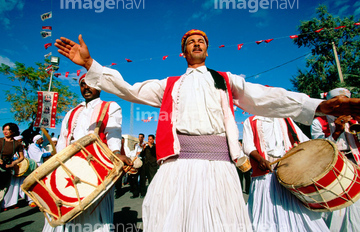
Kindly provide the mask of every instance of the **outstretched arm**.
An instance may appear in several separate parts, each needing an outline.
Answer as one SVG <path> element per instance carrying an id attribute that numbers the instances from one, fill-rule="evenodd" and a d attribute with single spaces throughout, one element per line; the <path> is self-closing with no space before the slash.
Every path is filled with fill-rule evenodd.
<path id="1" fill-rule="evenodd" d="M 56 40 L 55 46 L 58 48 L 58 52 L 68 58 L 76 64 L 84 67 L 88 70 L 89 70 L 93 61 L 93 60 L 90 55 L 88 48 L 82 38 L 82 37 L 81 33 L 78 38 L 79 40 L 79 44 L 78 44 L 71 40 L 64 37 L 60 37 L 62 38 Z"/>

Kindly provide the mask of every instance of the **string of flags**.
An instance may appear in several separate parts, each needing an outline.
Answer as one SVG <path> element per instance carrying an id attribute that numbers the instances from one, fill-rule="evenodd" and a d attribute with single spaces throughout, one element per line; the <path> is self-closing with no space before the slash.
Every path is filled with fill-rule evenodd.
<path id="1" fill-rule="evenodd" d="M 294 39 L 307 34 L 316 33 L 320 33 L 321 31 L 328 30 L 337 30 L 342 29 L 347 27 L 345 26 L 337 26 L 339 27 L 331 28 L 321 28 L 311 32 L 301 34 L 293 35 L 282 37 L 267 39 L 254 41 L 258 45 L 264 43 L 268 44 L 274 40 L 287 38 Z M 43 39 L 53 36 L 52 35 L 52 26 L 42 26 L 42 30 L 40 33 Z M 51 11 L 41 15 L 41 20 L 44 21 L 52 18 L 52 13 Z M 254 42 L 245 42 L 239 44 L 233 45 L 229 45 L 226 47 L 232 47 L 236 46 L 238 50 L 242 49 L 244 45 L 251 44 Z M 45 49 L 47 49 L 52 46 L 52 43 L 45 43 L 44 45 Z M 163 61 L 164 60 L 168 59 L 170 55 L 165 55 L 161 57 Z M 50 52 L 43 56 L 47 58 L 51 56 L 53 52 Z M 126 63 L 130 63 L 134 61 L 128 58 L 125 58 Z M 107 65 L 105 66 L 110 67 L 116 65 L 118 64 L 116 63 L 111 63 L 111 65 Z M 360 22 L 357 22 L 352 25 L 356 26 L 360 26 Z M 67 78 L 68 77 L 70 72 L 65 72 L 65 77 Z M 54 75 L 58 77 L 62 74 L 60 73 L 55 73 Z M 217 47 L 221 48 L 223 48 L 226 46 L 223 44 Z M 77 70 L 77 76 L 80 76 L 80 70 Z M 181 53 L 180 52 L 179 57 L 183 57 L 184 55 L 185 54 Z"/>

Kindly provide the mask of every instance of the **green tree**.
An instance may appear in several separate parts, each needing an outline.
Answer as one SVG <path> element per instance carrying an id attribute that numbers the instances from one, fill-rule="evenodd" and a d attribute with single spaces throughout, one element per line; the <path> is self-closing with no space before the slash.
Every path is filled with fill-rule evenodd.
<path id="1" fill-rule="evenodd" d="M 298 70 L 298 74 L 291 79 L 293 85 L 297 91 L 305 93 L 315 98 L 320 98 L 320 93 L 328 92 L 330 90 L 339 87 L 345 87 L 352 91 L 354 97 L 359 97 L 360 78 L 360 41 L 359 39 L 360 25 L 355 25 L 354 16 L 345 17 L 342 19 L 332 16 L 327 10 L 326 6 L 321 5 L 316 9 L 317 17 L 307 21 L 303 21 L 298 28 L 300 33 L 299 37 L 293 41 L 299 47 L 307 47 L 311 49 L 311 54 L 307 59 L 306 70 Z M 339 59 L 344 79 L 343 83 L 340 82 L 333 50 L 333 41 L 336 46 Z M 334 29 L 342 26 L 346 27 Z"/>
<path id="2" fill-rule="evenodd" d="M 46 69 L 50 64 L 48 59 L 43 63 L 36 63 L 37 68 L 31 67 L 27 67 L 23 64 L 18 62 L 15 63 L 15 67 L 11 67 L 1 62 L 0 73 L 6 76 L 10 80 L 19 84 L 15 86 L 12 86 L 9 90 L 5 90 L 6 97 L 6 101 L 11 103 L 11 112 L 14 113 L 14 119 L 18 122 L 34 122 L 36 118 L 37 108 L 37 91 L 48 91 L 50 76 Z M 69 87 L 64 85 L 53 75 L 51 91 L 59 93 L 59 96 L 57 106 L 57 113 L 56 122 L 60 123 L 60 114 L 64 112 L 68 111 L 79 103 L 77 95 L 69 90 Z"/>

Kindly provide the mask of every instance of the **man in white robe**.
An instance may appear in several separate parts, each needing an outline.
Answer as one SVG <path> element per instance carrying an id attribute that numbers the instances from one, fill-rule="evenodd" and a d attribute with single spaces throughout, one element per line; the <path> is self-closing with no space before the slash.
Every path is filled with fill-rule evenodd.
<path id="1" fill-rule="evenodd" d="M 244 123 L 243 136 L 243 149 L 245 154 L 251 157 L 252 163 L 253 171 L 248 204 L 249 215 L 253 225 L 254 231 L 262 232 L 263 231 L 271 232 L 290 231 L 294 232 L 299 231 L 320 231 L 318 232 L 329 231 L 321 216 L 321 213 L 311 211 L 304 206 L 298 199 L 279 183 L 269 164 L 274 161 L 284 156 L 288 150 L 292 147 L 294 141 L 301 142 L 309 140 L 305 134 L 300 129 L 291 119 L 275 118 L 270 118 L 258 116 L 253 116 L 246 119 Z M 293 132 L 293 134 L 288 131 L 289 126 Z"/>
<path id="2" fill-rule="evenodd" d="M 157 133 L 157 157 L 160 167 L 157 174 L 151 183 L 143 203 L 143 213 L 144 231 L 204 231 L 208 232 L 231 231 L 252 231 L 251 224 L 242 194 L 239 178 L 234 163 L 243 155 L 238 142 L 238 132 L 233 113 L 233 103 L 249 113 L 275 117 L 291 117 L 305 124 L 310 124 L 315 113 L 339 113 L 337 109 L 350 111 L 349 101 L 343 102 L 332 101 L 328 102 L 309 98 L 306 94 L 293 93 L 279 88 L 271 88 L 245 82 L 244 78 L 230 73 L 218 73 L 207 69 L 205 62 L 209 40 L 204 32 L 197 30 L 191 30 L 182 37 L 182 51 L 188 63 L 186 73 L 180 77 L 146 81 L 132 85 L 126 82 L 118 71 L 104 67 L 91 58 L 88 48 L 80 35 L 78 44 L 63 37 L 55 41 L 60 53 L 75 63 L 84 67 L 88 70 L 86 82 L 93 87 L 116 95 L 125 100 L 161 108 Z M 356 107 L 358 112 L 360 107 L 359 100 Z M 340 106 L 334 110 L 334 103 Z M 196 146 L 190 146 L 193 141 Z M 218 142 L 220 146 L 213 146 Z"/>
<path id="3" fill-rule="evenodd" d="M 79 81 L 81 93 L 84 98 L 86 100 L 66 114 L 62 123 L 60 134 L 56 149 L 59 152 L 75 141 L 93 132 L 97 123 L 98 116 L 102 111 L 103 102 L 100 98 L 100 91 L 90 87 L 85 82 L 84 76 L 82 76 Z M 44 232 L 52 231 L 61 232 L 89 231 L 104 232 L 112 231 L 115 227 L 113 223 L 114 203 L 114 185 L 107 193 L 95 202 L 81 214 L 71 221 L 61 226 L 53 227 L 52 228 L 45 218 Z M 131 161 L 124 155 L 120 155 L 121 143 L 121 130 L 122 116 L 120 107 L 116 102 L 111 102 L 107 112 L 108 117 L 106 125 L 104 129 L 99 131 L 100 137 L 105 140 L 110 150 L 122 160 L 125 164 L 131 164 Z"/>

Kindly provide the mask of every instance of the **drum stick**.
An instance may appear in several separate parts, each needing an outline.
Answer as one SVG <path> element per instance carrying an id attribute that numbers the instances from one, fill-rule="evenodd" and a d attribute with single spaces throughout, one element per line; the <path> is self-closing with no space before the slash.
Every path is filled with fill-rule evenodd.
<path id="1" fill-rule="evenodd" d="M 279 160 L 274 161 L 269 164 L 270 166 L 279 162 L 287 158 L 288 158 L 293 155 L 302 150 L 304 150 L 304 148 L 301 148 L 285 156 L 278 159 Z"/>
<path id="2" fill-rule="evenodd" d="M 129 167 L 128 165 L 125 169 L 124 167 L 124 172 L 126 173 L 133 167 L 129 165 Z M 132 161 L 133 164 L 134 162 L 137 158 L 137 155 Z"/>
<path id="3" fill-rule="evenodd" d="M 48 140 L 51 145 L 53 149 L 53 150 L 52 154 L 56 154 L 57 153 L 56 150 L 55 146 L 50 136 L 45 129 L 46 128 L 42 128 L 41 126 L 41 130 L 44 134 Z"/>

